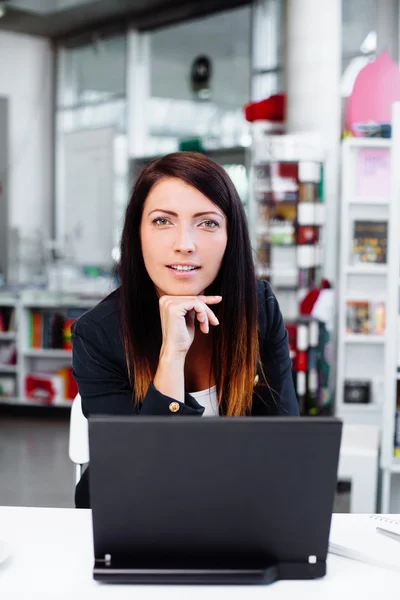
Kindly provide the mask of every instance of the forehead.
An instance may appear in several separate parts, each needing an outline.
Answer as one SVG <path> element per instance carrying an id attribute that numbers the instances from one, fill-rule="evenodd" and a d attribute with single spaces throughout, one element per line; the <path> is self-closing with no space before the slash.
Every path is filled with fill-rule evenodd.
<path id="1" fill-rule="evenodd" d="M 215 211 L 222 212 L 210 199 L 194 187 L 177 178 L 167 178 L 154 185 L 146 199 L 145 206 L 145 210 L 151 211 L 157 209 L 161 209 L 171 210 L 175 212 L 194 212 Z"/>

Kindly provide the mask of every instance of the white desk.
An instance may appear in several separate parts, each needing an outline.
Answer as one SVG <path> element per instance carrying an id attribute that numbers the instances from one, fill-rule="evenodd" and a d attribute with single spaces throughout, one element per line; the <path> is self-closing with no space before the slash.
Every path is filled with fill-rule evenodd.
<path id="1" fill-rule="evenodd" d="M 91 512 L 85 510 L 0 507 L 0 539 L 5 541 L 11 550 L 11 557 L 0 566 L 0 599 L 5 600 L 90 600 L 94 599 L 131 600 L 153 600 L 157 597 L 164 600 L 215 600 L 243 600 L 243 598 L 275 600 L 329 600 L 350 599 L 375 600 L 379 597 L 388 600 L 400 599 L 400 574 L 329 555 L 327 577 L 312 581 L 281 581 L 268 586 L 225 586 L 221 587 L 207 586 L 140 586 L 99 584 L 92 579 L 93 556 L 91 518 Z M 333 515 L 332 528 L 350 527 L 353 519 L 362 518 L 358 515 Z"/>

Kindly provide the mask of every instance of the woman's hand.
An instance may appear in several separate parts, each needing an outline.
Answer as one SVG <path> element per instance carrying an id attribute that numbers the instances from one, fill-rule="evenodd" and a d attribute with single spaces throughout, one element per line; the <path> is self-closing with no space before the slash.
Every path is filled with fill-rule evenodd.
<path id="1" fill-rule="evenodd" d="M 211 325 L 215 326 L 219 325 L 219 321 L 208 305 L 220 304 L 222 296 L 169 296 L 165 295 L 160 298 L 159 303 L 162 331 L 163 337 L 161 354 L 172 356 L 186 356 L 187 353 L 194 339 L 195 331 L 195 325 L 196 319 L 200 324 L 200 329 L 203 333 L 207 334 Z"/>

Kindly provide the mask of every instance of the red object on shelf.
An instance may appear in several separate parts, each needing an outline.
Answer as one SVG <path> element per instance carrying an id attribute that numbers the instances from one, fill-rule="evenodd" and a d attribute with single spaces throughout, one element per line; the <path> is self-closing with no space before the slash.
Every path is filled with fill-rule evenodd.
<path id="1" fill-rule="evenodd" d="M 319 240 L 319 228 L 316 226 L 311 226 L 308 225 L 304 226 L 298 226 L 297 231 L 297 243 L 300 245 L 315 245 Z"/>
<path id="2" fill-rule="evenodd" d="M 58 377 L 53 375 L 39 374 L 28 374 L 25 379 L 25 393 L 28 400 L 46 405 L 52 405 L 60 396 L 60 381 Z"/>
<path id="3" fill-rule="evenodd" d="M 297 354 L 297 323 L 286 323 L 285 325 L 288 335 L 288 340 L 290 356 L 293 364 L 294 364 Z"/>
<path id="4" fill-rule="evenodd" d="M 310 290 L 302 301 L 300 302 L 299 311 L 301 315 L 310 315 L 317 300 L 320 292 L 323 289 L 328 289 L 332 287 L 327 279 L 322 279 L 321 283 L 319 288 L 314 288 Z"/>
<path id="5" fill-rule="evenodd" d="M 296 371 L 299 372 L 306 372 L 307 370 L 307 351 L 297 351 L 296 362 Z"/>
<path id="6" fill-rule="evenodd" d="M 265 120 L 273 122 L 284 122 L 286 113 L 286 95 L 282 93 L 278 93 L 258 102 L 251 102 L 244 106 L 245 117 L 247 121 L 252 122 L 259 120 Z"/>

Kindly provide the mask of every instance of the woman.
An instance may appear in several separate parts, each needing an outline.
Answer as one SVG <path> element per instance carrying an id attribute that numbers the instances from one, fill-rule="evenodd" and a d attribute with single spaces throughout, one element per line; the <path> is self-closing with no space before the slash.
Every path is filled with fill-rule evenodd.
<path id="1" fill-rule="evenodd" d="M 298 405 L 293 385 L 287 337 L 279 307 L 268 283 L 256 280 L 245 214 L 236 190 L 224 169 L 202 155 L 193 153 L 175 153 L 156 160 L 145 168 L 134 187 L 127 209 L 121 244 L 120 287 L 99 304 L 76 321 L 72 327 L 74 376 L 78 384 L 84 414 L 165 415 L 178 416 L 193 415 L 298 415 Z M 87 469 L 77 487 L 75 499 L 77 507 L 90 507 Z"/>

